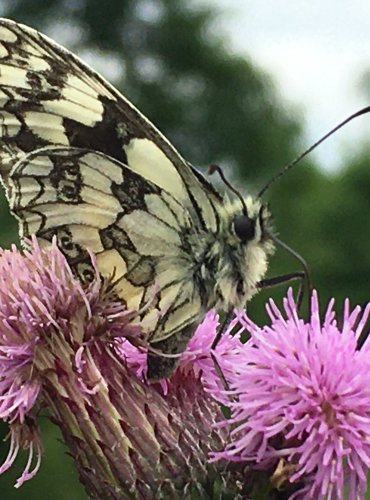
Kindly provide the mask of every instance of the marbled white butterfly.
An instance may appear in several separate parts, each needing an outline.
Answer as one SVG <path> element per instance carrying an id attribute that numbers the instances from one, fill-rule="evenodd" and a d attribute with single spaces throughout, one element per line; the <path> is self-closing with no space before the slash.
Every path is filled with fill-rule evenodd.
<path id="1" fill-rule="evenodd" d="M 141 322 L 147 328 L 149 344 L 163 353 L 179 353 L 183 351 L 197 324 L 208 309 L 214 307 L 226 311 L 243 306 L 257 292 L 267 268 L 268 257 L 273 251 L 273 240 L 269 226 L 270 214 L 260 200 L 250 197 L 232 202 L 220 195 L 212 185 L 183 158 L 166 139 L 140 112 L 106 81 L 71 53 L 31 28 L 3 19 L 0 23 L 0 168 L 12 210 L 19 220 L 22 238 L 35 233 L 42 244 L 49 244 L 54 235 L 77 276 L 86 280 L 93 272 L 87 248 L 96 254 L 99 271 L 103 277 L 114 277 L 116 294 L 131 308 L 138 310 L 153 299 Z M 158 378 L 171 373 L 175 359 L 149 355 L 149 377 Z"/>

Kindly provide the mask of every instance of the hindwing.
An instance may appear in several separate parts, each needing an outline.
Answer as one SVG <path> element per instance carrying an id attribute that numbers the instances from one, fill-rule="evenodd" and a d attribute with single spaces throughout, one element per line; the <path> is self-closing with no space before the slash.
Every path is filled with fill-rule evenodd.
<path id="1" fill-rule="evenodd" d="M 20 222 L 22 235 L 35 234 L 41 242 L 49 243 L 54 234 L 57 238 L 57 242 L 76 274 L 83 280 L 90 279 L 94 272 L 87 249 L 95 253 L 99 270 L 103 277 L 114 278 L 116 294 L 132 309 L 138 310 L 152 301 L 153 305 L 142 321 L 152 333 L 151 341 L 158 341 L 173 335 L 198 319 L 202 311 L 200 293 L 191 277 L 196 267 L 192 254 L 190 234 L 197 233 L 188 212 L 171 194 L 116 160 L 98 152 L 78 148 L 47 146 L 26 155 L 15 165 L 9 179 L 10 205 Z"/>

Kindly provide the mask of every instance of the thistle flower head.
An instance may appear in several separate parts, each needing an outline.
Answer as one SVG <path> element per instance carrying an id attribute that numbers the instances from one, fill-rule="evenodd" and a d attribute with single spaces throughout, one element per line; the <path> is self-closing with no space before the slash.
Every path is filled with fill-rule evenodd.
<path id="1" fill-rule="evenodd" d="M 46 406 L 52 419 L 60 428 L 89 496 L 96 498 L 122 498 L 136 490 L 142 498 L 153 498 L 153 492 L 173 498 L 186 487 L 188 491 L 203 491 L 203 482 L 207 484 L 206 470 L 228 482 L 233 489 L 236 481 L 222 471 L 216 473 L 217 465 L 206 463 L 211 447 L 221 448 L 228 432 L 214 427 L 221 414 L 219 406 L 203 389 L 198 377 L 189 371 L 177 382 L 162 381 L 162 391 L 141 381 L 146 369 L 146 353 L 136 348 L 125 339 L 139 336 L 138 346 L 142 341 L 140 328 L 131 321 L 138 316 L 126 310 L 124 304 L 116 299 L 111 287 L 97 273 L 90 285 L 82 285 L 74 276 L 64 257 L 55 244 L 42 250 L 34 239 L 30 252 L 0 251 L 0 417 L 10 425 L 10 447 L 8 455 L 0 469 L 0 474 L 11 466 L 22 448 L 28 450 L 28 460 L 16 486 L 33 477 L 40 465 L 42 450 L 41 438 L 36 424 L 39 411 Z"/>
<path id="2" fill-rule="evenodd" d="M 317 296 L 313 295 L 310 321 L 300 319 L 290 291 L 282 314 L 271 300 L 268 307 L 272 325 L 259 328 L 242 312 L 238 312 L 213 350 L 213 344 L 220 318 L 210 310 L 182 354 L 175 373 L 168 379 L 152 385 L 146 381 L 146 352 L 126 340 L 140 334 L 140 329 L 132 323 L 133 314 L 117 301 L 97 272 L 91 285 L 81 286 L 55 244 L 43 251 L 34 240 L 31 252 L 0 251 L 0 418 L 9 423 L 11 443 L 8 456 L 0 469 L 0 474 L 11 466 L 21 448 L 28 448 L 28 460 L 17 486 L 33 476 L 40 466 L 42 447 L 36 416 L 41 403 L 48 406 L 53 419 L 60 427 L 89 495 L 98 498 L 120 498 L 137 489 L 142 494 L 174 497 L 185 488 L 201 496 L 218 482 L 235 496 L 248 497 L 252 491 L 251 474 L 245 475 L 245 465 L 270 477 L 275 485 L 294 485 L 293 498 L 341 499 L 346 488 L 350 499 L 361 498 L 365 490 L 367 473 L 370 463 L 370 339 L 359 348 L 358 340 L 370 311 L 370 304 L 361 316 L 359 307 L 351 312 L 347 301 L 343 319 L 337 324 L 332 301 L 320 322 Z M 232 418 L 224 419 L 219 403 L 229 406 Z M 247 344 L 240 340 L 244 330 L 251 336 Z"/>
<path id="3" fill-rule="evenodd" d="M 308 323 L 300 319 L 290 290 L 284 304 L 285 316 L 271 300 L 268 307 L 271 325 L 260 328 L 245 316 L 241 320 L 251 337 L 236 360 L 236 366 L 230 381 L 231 391 L 234 400 L 230 402 L 231 418 L 222 424 L 233 428 L 230 442 L 222 453 L 215 454 L 213 458 L 222 458 L 234 461 L 246 461 L 262 468 L 276 467 L 275 480 L 279 474 L 293 484 L 300 485 L 294 497 L 318 499 L 326 498 L 337 499 L 343 498 L 344 487 L 348 488 L 350 499 L 361 498 L 365 492 L 367 473 L 370 462 L 370 341 L 365 342 L 359 350 L 357 341 L 369 315 L 370 303 L 361 317 L 358 306 L 351 312 L 347 300 L 343 319 L 337 324 L 332 301 L 329 305 L 324 320 L 320 321 L 317 295 L 313 294 L 311 319 Z"/>
<path id="4" fill-rule="evenodd" d="M 61 380 L 67 381 L 69 371 L 82 393 L 93 389 L 97 382 L 93 375 L 86 372 L 84 357 L 89 346 L 104 339 L 98 332 L 104 332 L 105 340 L 111 342 L 117 335 L 134 334 L 134 329 L 127 326 L 130 315 L 121 304 L 115 301 L 105 293 L 104 286 L 98 275 L 89 287 L 83 287 L 74 276 L 63 255 L 54 243 L 50 249 L 43 251 L 33 239 L 31 251 L 21 253 L 14 247 L 10 250 L 0 250 L 0 418 L 10 424 L 11 445 L 8 457 L 0 469 L 0 473 L 7 469 L 14 461 L 20 449 L 25 448 L 29 450 L 29 462 L 17 485 L 30 478 L 38 468 L 42 448 L 37 426 L 29 423 L 34 421 L 33 412 L 39 399 L 45 396 L 43 389 L 52 386 L 61 390 L 66 398 Z M 34 470 L 29 472 L 34 453 L 37 456 Z"/>
<path id="5" fill-rule="evenodd" d="M 220 326 L 219 317 L 214 310 L 210 310 L 195 331 L 187 346 L 186 350 L 180 355 L 178 365 L 173 375 L 168 379 L 163 379 L 155 383 L 161 390 L 163 394 L 168 394 L 172 386 L 176 386 L 185 377 L 191 377 L 195 380 L 199 380 L 200 385 L 220 402 L 226 403 L 229 399 L 215 365 L 215 359 L 226 380 L 233 371 L 235 359 L 239 354 L 243 345 L 238 331 L 231 334 L 239 321 L 237 316 L 230 323 L 214 349 L 212 347 L 215 337 Z M 128 365 L 141 380 L 146 381 L 147 367 L 147 351 L 138 348 L 124 338 L 117 346 L 122 357 Z"/>

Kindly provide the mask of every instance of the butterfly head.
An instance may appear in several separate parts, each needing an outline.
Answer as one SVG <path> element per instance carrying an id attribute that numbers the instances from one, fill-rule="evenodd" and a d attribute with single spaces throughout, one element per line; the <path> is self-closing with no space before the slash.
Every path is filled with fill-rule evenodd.
<path id="1" fill-rule="evenodd" d="M 215 250 L 218 246 L 220 259 L 217 266 L 216 287 L 220 307 L 224 310 L 229 310 L 234 307 L 243 307 L 248 300 L 258 291 L 257 284 L 263 277 L 267 270 L 269 256 L 273 253 L 274 248 L 271 236 L 271 217 L 268 208 L 257 199 L 247 196 L 242 206 L 238 200 L 223 205 L 224 213 L 221 218 L 222 224 Z"/>

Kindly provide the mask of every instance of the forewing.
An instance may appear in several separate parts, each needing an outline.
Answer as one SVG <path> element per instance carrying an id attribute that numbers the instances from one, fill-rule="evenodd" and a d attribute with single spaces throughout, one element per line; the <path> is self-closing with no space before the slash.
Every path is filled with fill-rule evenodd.
<path id="1" fill-rule="evenodd" d="M 142 321 L 148 332 L 155 332 L 151 338 L 156 341 L 169 337 L 200 318 L 202 309 L 199 291 L 191 277 L 194 265 L 188 234 L 194 234 L 193 222 L 186 209 L 169 193 L 116 160 L 101 153 L 78 148 L 48 146 L 23 156 L 14 167 L 9 178 L 9 192 L 11 209 L 19 219 L 22 236 L 36 235 L 41 243 L 48 245 L 55 234 L 59 248 L 63 251 L 76 274 L 83 280 L 90 280 L 94 272 L 87 249 L 92 250 L 96 255 L 98 268 L 102 276 L 113 279 L 116 293 L 132 309 L 139 310 L 151 303 Z"/>
<path id="2" fill-rule="evenodd" d="M 7 176 L 12 166 L 23 154 L 48 145 L 65 145 L 98 151 L 118 160 L 168 192 L 188 209 L 193 219 L 205 229 L 217 232 L 219 221 L 216 207 L 222 199 L 211 185 L 187 163 L 164 137 L 140 112 L 105 80 L 75 56 L 45 36 L 30 28 L 3 18 L 0 22 L 0 157 L 1 163 L 0 170 L 7 185 Z"/>

